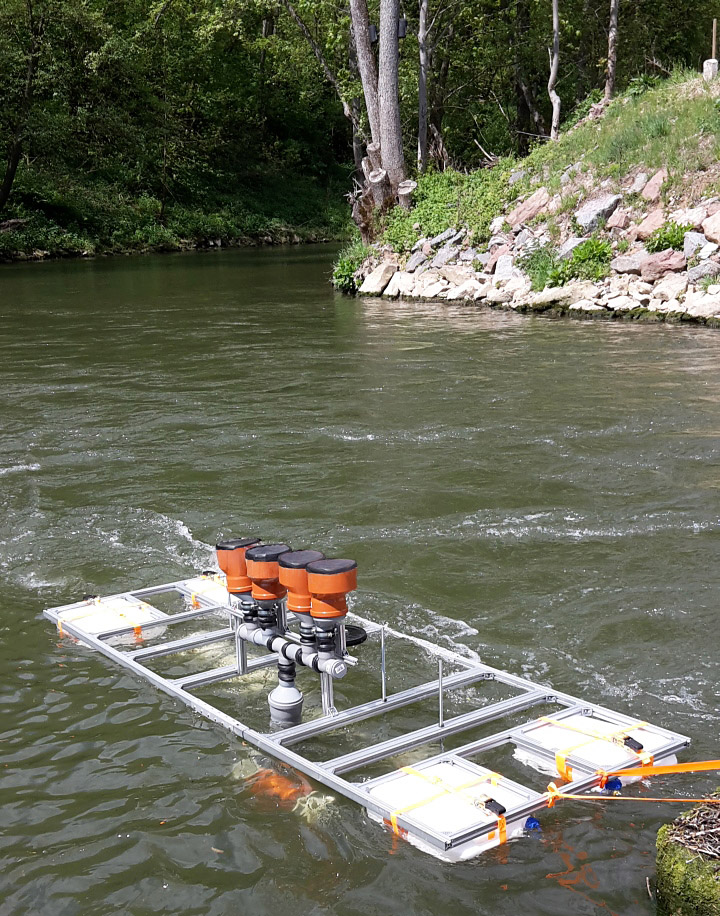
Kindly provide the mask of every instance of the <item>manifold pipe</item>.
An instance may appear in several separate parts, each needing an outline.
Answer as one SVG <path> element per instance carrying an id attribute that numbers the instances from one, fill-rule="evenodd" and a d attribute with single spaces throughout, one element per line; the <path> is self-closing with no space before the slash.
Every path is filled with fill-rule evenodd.
<path id="1" fill-rule="evenodd" d="M 339 659 L 329 658 L 322 658 L 316 653 L 303 659 L 303 650 L 301 646 L 274 633 L 268 631 L 264 631 L 260 628 L 242 623 L 237 630 L 237 635 L 242 639 L 264 647 L 280 656 L 299 665 L 305 666 L 329 675 L 333 678 L 343 678 L 347 672 L 347 664 Z"/>

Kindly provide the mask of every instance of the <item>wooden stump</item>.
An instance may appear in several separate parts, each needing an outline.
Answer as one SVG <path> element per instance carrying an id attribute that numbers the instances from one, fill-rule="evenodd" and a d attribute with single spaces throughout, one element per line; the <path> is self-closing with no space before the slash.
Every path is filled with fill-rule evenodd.
<path id="1" fill-rule="evenodd" d="M 393 194 L 389 178 L 387 172 L 383 169 L 374 169 L 368 177 L 368 183 L 371 190 L 376 207 L 381 210 L 387 209 L 393 203 Z"/>
<path id="2" fill-rule="evenodd" d="M 398 185 L 398 197 L 400 205 L 406 210 L 410 210 L 412 206 L 412 196 L 417 187 L 417 182 L 410 180 L 405 180 Z"/>
<path id="3" fill-rule="evenodd" d="M 367 155 L 372 164 L 373 170 L 378 170 L 382 168 L 381 151 L 379 143 L 371 143 L 366 146 Z"/>

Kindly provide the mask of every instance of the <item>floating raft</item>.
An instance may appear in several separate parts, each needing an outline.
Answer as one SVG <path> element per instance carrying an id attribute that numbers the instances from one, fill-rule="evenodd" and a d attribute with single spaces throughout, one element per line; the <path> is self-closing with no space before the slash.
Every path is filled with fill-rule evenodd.
<path id="1" fill-rule="evenodd" d="M 344 616 L 335 630 L 318 628 L 317 647 L 310 646 L 309 611 L 292 612 L 292 602 L 269 593 L 258 605 L 278 611 L 274 623 L 254 624 L 251 612 L 239 602 L 230 577 L 212 571 L 188 579 L 44 610 L 61 632 L 119 664 L 265 753 L 364 807 L 371 819 L 421 849 L 446 861 L 463 861 L 525 833 L 550 800 L 541 773 L 564 781 L 562 793 L 580 795 L 601 786 L 601 773 L 652 764 L 673 764 L 689 738 L 472 660 L 430 642 L 343 611 L 349 623 L 360 624 L 368 638 L 354 656 L 348 652 Z M 388 692 L 388 682 L 403 651 L 414 653 L 413 671 L 424 665 L 430 678 L 398 692 Z M 270 698 L 270 711 L 258 691 L 258 670 L 277 666 L 279 681 Z M 198 670 L 172 675 L 155 670 L 160 659 L 181 665 L 189 660 Z M 227 664 L 207 668 L 210 647 L 225 651 Z M 224 700 L 198 695 L 215 685 L 225 688 Z M 303 696 L 294 685 L 295 661 L 299 667 L 298 680 L 306 689 L 302 722 Z M 333 688 L 342 683 L 344 702 L 336 704 Z M 329 631 L 336 643 L 317 651 Z M 498 759 L 506 761 L 511 774 L 498 773 Z M 411 713 L 400 722 L 393 713 L 404 708 Z M 517 773 L 526 773 L 534 789 L 518 780 Z M 459 703 L 464 711 L 450 716 L 445 713 Z M 323 614 L 339 606 L 325 600 Z M 417 715 L 417 728 L 406 724 Z M 233 710 L 219 708 L 234 700 Z M 339 756 L 332 751 L 352 746 Z M 361 702 L 351 702 L 354 690 Z"/>

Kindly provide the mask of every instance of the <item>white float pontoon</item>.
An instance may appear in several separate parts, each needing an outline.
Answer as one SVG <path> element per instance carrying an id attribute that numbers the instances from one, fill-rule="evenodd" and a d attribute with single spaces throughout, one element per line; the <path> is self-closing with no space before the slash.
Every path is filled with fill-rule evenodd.
<path id="1" fill-rule="evenodd" d="M 364 807 L 370 818 L 427 852 L 447 861 L 463 861 L 525 832 L 534 822 L 530 816 L 548 806 L 549 794 L 539 783 L 536 790 L 498 771 L 497 760 L 516 777 L 519 771 L 541 783 L 537 771 L 565 780 L 562 792 L 577 795 L 600 786 L 602 773 L 650 763 L 671 765 L 690 739 L 470 659 L 429 642 L 358 617 L 315 585 L 312 609 L 301 589 L 290 581 L 300 568 L 312 577 L 313 563 L 302 565 L 310 551 L 285 554 L 299 563 L 287 565 L 289 600 L 265 578 L 275 557 L 259 548 L 252 591 L 238 591 L 237 569 L 224 573 L 208 572 L 188 579 L 44 610 L 62 635 L 71 637 L 111 659 L 267 754 Z M 431 678 L 395 693 L 387 691 L 393 653 L 414 652 L 413 671 L 430 661 Z M 207 663 L 208 647 L 223 647 L 234 653 L 229 664 L 184 673 L 183 667 L 163 674 L 154 669 L 159 661 Z M 348 561 L 315 562 L 315 581 L 349 582 Z M 278 670 L 278 685 L 269 695 L 270 709 L 260 698 L 257 673 L 274 665 Z M 347 690 L 349 701 L 354 689 L 363 702 L 335 705 L 339 684 L 352 683 L 355 664 L 366 669 Z M 353 633 L 345 620 L 362 624 L 367 640 L 355 658 L 347 652 Z M 414 706 L 420 727 L 398 727 L 392 712 Z M 224 697 L 201 698 L 197 693 L 224 684 Z M 219 707 L 229 703 L 243 710 L 241 719 Z M 175 640 L 167 637 L 190 626 L 196 631 Z M 319 741 L 321 746 L 301 753 L 300 745 Z M 305 699 L 295 684 L 296 677 L 307 684 Z M 331 751 L 349 743 L 355 746 L 338 756 Z M 222 566 L 228 567 L 227 557 L 218 551 Z M 174 601 L 180 610 L 166 611 Z M 527 719 L 531 710 L 544 713 Z"/>

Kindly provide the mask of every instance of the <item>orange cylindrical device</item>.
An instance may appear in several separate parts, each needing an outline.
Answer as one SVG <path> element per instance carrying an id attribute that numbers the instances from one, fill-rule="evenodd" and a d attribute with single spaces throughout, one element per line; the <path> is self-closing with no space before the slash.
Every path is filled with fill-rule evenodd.
<path id="1" fill-rule="evenodd" d="M 247 575 L 245 557 L 247 549 L 260 543 L 260 538 L 254 537 L 236 538 L 220 542 L 216 546 L 217 559 L 220 569 L 226 574 L 228 591 L 232 594 L 248 593 L 253 585 Z"/>
<path id="2" fill-rule="evenodd" d="M 346 594 L 357 588 L 357 563 L 349 559 L 323 559 L 309 564 L 307 568 L 308 576 L 308 585 L 311 596 L 311 613 L 313 618 L 319 621 L 339 621 L 347 615 Z"/>
<path id="3" fill-rule="evenodd" d="M 279 583 L 287 588 L 287 605 L 289 610 L 301 614 L 311 614 L 311 596 L 309 591 L 307 567 L 310 563 L 322 560 L 326 557 L 322 552 L 314 550 L 302 550 L 285 553 L 278 559 L 279 571 Z"/>
<path id="4" fill-rule="evenodd" d="M 286 594 L 286 587 L 280 584 L 278 559 L 282 554 L 292 551 L 287 544 L 271 544 L 252 547 L 246 552 L 247 575 L 252 581 L 252 597 L 257 601 L 272 601 L 282 599 Z"/>

